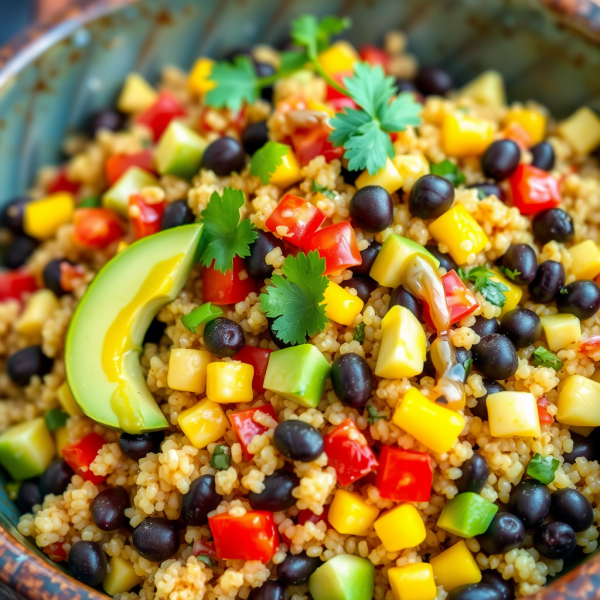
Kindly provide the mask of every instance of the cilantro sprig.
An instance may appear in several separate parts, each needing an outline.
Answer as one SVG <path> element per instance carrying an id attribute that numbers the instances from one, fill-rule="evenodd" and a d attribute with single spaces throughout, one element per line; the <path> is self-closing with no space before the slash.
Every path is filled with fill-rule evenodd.
<path id="1" fill-rule="evenodd" d="M 365 333 L 364 331 L 365 327 L 365 323 L 361 321 L 356 328 L 353 336 L 353 340 L 361 342 L 364 342 L 365 338 Z"/>
<path id="2" fill-rule="evenodd" d="M 314 193 L 320 193 L 331 200 L 335 200 L 336 195 L 333 191 L 319 184 L 314 180 L 312 181 L 311 192 Z"/>
<path id="3" fill-rule="evenodd" d="M 289 146 L 273 141 L 268 141 L 264 146 L 255 152 L 251 160 L 251 166 L 250 171 L 252 175 L 259 177 L 263 185 L 268 185 L 271 177 L 282 162 L 283 158 L 289 151 Z"/>
<path id="4" fill-rule="evenodd" d="M 503 292 L 508 291 L 509 287 L 498 281 L 493 281 L 492 278 L 497 277 L 497 274 L 490 270 L 485 265 L 470 269 L 468 272 L 459 267 L 458 273 L 459 277 L 464 280 L 473 282 L 476 290 L 482 294 L 490 303 L 502 308 L 506 301 L 506 297 Z"/>
<path id="5" fill-rule="evenodd" d="M 535 366 L 538 367 L 540 366 L 553 368 L 555 371 L 559 371 L 562 367 L 563 363 L 555 354 L 539 345 L 534 352 L 532 356 L 533 361 Z"/>
<path id="6" fill-rule="evenodd" d="M 299 344 L 305 343 L 307 333 L 310 337 L 323 330 L 328 320 L 325 314 L 324 293 L 328 284 L 328 278 L 324 276 L 325 266 L 325 258 L 320 258 L 317 250 L 307 254 L 301 252 L 295 257 L 289 256 L 283 261 L 282 269 L 285 276 L 273 275 L 271 280 L 274 285 L 267 288 L 267 292 L 260 295 L 261 308 L 268 317 L 274 318 L 273 329 L 279 338 L 286 343 Z"/>
<path id="7" fill-rule="evenodd" d="M 536 479 L 542 483 L 547 485 L 553 482 L 555 478 L 555 473 L 559 466 L 559 460 L 551 456 L 542 457 L 538 452 L 531 459 L 527 468 L 527 474 Z"/>
<path id="8" fill-rule="evenodd" d="M 512 270 L 504 266 L 500 266 L 500 271 L 509 279 L 513 281 L 514 281 L 517 276 L 521 275 L 520 271 L 516 269 Z"/>
<path id="9" fill-rule="evenodd" d="M 382 419 L 386 419 L 385 415 L 380 415 L 375 408 L 369 405 L 368 407 L 367 405 L 367 420 L 369 424 L 373 424 Z"/>
<path id="10" fill-rule="evenodd" d="M 225 445 L 220 444 L 215 447 L 212 457 L 209 462 L 210 466 L 218 470 L 226 470 L 229 468 L 231 459 L 231 451 L 229 447 Z"/>
<path id="11" fill-rule="evenodd" d="M 459 170 L 457 166 L 449 160 L 446 159 L 440 163 L 430 165 L 431 174 L 437 175 L 445 178 L 455 187 L 466 182 L 464 174 Z"/>

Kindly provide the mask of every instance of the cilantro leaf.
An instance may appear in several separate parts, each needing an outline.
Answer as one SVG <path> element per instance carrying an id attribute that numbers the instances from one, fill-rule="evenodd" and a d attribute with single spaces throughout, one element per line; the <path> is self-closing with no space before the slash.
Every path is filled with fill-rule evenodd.
<path id="1" fill-rule="evenodd" d="M 244 103 L 252 104 L 258 99 L 260 86 L 257 75 L 250 57 L 243 55 L 234 57 L 233 62 L 220 62 L 215 64 L 208 79 L 218 84 L 206 94 L 206 104 L 216 108 L 228 108 L 234 111 L 239 111 Z"/>
<path id="2" fill-rule="evenodd" d="M 200 257 L 200 263 L 205 266 L 210 266 L 213 260 L 215 261 L 214 268 L 224 274 L 233 269 L 233 260 L 235 256 L 244 257 L 250 255 L 249 244 L 253 242 L 258 236 L 251 221 L 247 219 L 240 220 L 240 210 L 246 201 L 243 191 L 228 187 L 223 190 L 222 197 L 216 191 L 212 194 L 209 202 L 201 216 L 204 225 L 202 247 Z"/>
<path id="3" fill-rule="evenodd" d="M 555 473 L 559 465 L 559 460 L 551 456 L 542 457 L 538 452 L 532 458 L 527 468 L 527 474 L 536 479 L 542 483 L 547 485 L 553 482 L 555 478 Z"/>
<path id="4" fill-rule="evenodd" d="M 376 174 L 386 163 L 388 155 L 391 159 L 394 155 L 394 150 L 393 145 L 387 133 L 383 131 L 375 120 L 372 120 L 359 127 L 344 146 L 346 150 L 344 157 L 349 160 L 348 167 L 349 170 L 362 170 L 366 168 L 370 174 Z"/>
<path id="5" fill-rule="evenodd" d="M 460 268 L 458 274 L 461 279 L 473 282 L 475 286 L 476 291 L 480 292 L 489 302 L 499 307 L 503 307 L 506 301 L 506 297 L 502 292 L 510 290 L 507 286 L 500 282 L 496 281 L 492 281 L 492 277 L 497 277 L 495 273 L 491 271 L 485 266 L 475 267 L 467 272 Z"/>
<path id="6" fill-rule="evenodd" d="M 214 306 L 209 302 L 193 309 L 190 313 L 181 317 L 181 321 L 185 328 L 194 333 L 195 333 L 198 326 L 209 322 L 222 315 L 223 311 L 219 307 Z"/>
<path id="7" fill-rule="evenodd" d="M 328 139 L 336 146 L 345 146 L 357 129 L 363 125 L 369 123 L 371 120 L 368 114 L 361 110 L 350 108 L 346 108 L 344 112 L 340 113 L 336 113 L 336 116 L 330 119 L 330 124 L 334 129 L 330 133 Z"/>
<path id="8" fill-rule="evenodd" d="M 351 26 L 351 20 L 348 18 L 339 18 L 335 16 L 326 16 L 319 22 L 314 15 L 303 15 L 293 20 L 291 26 L 291 36 L 294 43 L 307 48 L 309 54 L 315 54 L 325 49 L 329 44 L 330 40 L 330 36 L 340 33 Z"/>
<path id="9" fill-rule="evenodd" d="M 214 563 L 211 558 L 207 555 L 200 555 L 196 556 L 197 560 L 201 561 L 208 565 L 209 567 L 213 567 Z"/>
<path id="10" fill-rule="evenodd" d="M 45 413 L 45 418 L 46 424 L 48 428 L 51 432 L 57 429 L 66 425 L 69 415 L 57 408 L 53 408 Z"/>
<path id="11" fill-rule="evenodd" d="M 310 60 L 309 56 L 305 50 L 288 50 L 290 51 L 285 51 L 280 54 L 280 72 L 291 72 L 303 69 Z"/>
<path id="12" fill-rule="evenodd" d="M 477 192 L 478 200 L 482 200 L 488 197 L 488 196 L 485 191 L 480 188 L 477 188 Z"/>
<path id="13" fill-rule="evenodd" d="M 553 368 L 555 371 L 559 371 L 562 367 L 563 363 L 555 354 L 539 345 L 534 352 L 532 356 L 533 360 L 535 366 L 539 367 L 540 366 Z"/>
<path id="14" fill-rule="evenodd" d="M 267 287 L 267 292 L 260 295 L 261 307 L 268 317 L 274 318 L 273 329 L 276 333 L 285 343 L 302 344 L 306 342 L 306 335 L 312 336 L 324 329 L 328 320 L 325 314 L 324 293 L 329 281 L 323 274 L 325 270 L 325 259 L 319 257 L 318 251 L 312 251 L 307 255 L 302 252 L 295 257 L 289 255 L 284 261 L 282 267 L 285 278 L 280 275 L 273 275 L 272 280 L 273 286 Z"/>
<path id="15" fill-rule="evenodd" d="M 324 186 L 316 183 L 313 179 L 311 189 L 312 193 L 320 193 L 332 200 L 335 200 L 335 193 Z"/>
<path id="16" fill-rule="evenodd" d="M 455 187 L 465 182 L 465 176 L 458 168 L 456 165 L 447 159 L 438 164 L 432 163 L 430 167 L 431 173 L 445 178 Z"/>
<path id="17" fill-rule="evenodd" d="M 373 424 L 379 420 L 387 418 L 384 416 L 386 415 L 379 415 L 375 408 L 369 405 L 368 407 L 367 405 L 367 411 L 368 413 L 367 420 L 369 424 Z"/>
<path id="18" fill-rule="evenodd" d="M 215 448 L 212 456 L 209 462 L 210 466 L 218 470 L 226 470 L 230 467 L 231 455 L 230 457 L 231 452 L 228 446 L 219 444 Z"/>
<path id="19" fill-rule="evenodd" d="M 364 331 L 365 327 L 365 322 L 360 322 L 362 323 L 359 323 L 355 330 L 353 338 L 356 341 L 363 342 L 365 339 L 365 335 Z"/>
<path id="20" fill-rule="evenodd" d="M 260 178 L 262 184 L 266 185 L 270 182 L 270 178 L 282 162 L 283 157 L 289 152 L 289 146 L 273 141 L 269 141 L 264 146 L 254 153 L 251 160 L 251 174 Z"/>
<path id="21" fill-rule="evenodd" d="M 380 65 L 374 67 L 367 63 L 357 63 L 354 67 L 352 77 L 344 77 L 343 82 L 345 87 L 350 94 L 353 100 L 370 116 L 374 118 L 378 117 L 382 112 L 385 106 L 396 93 L 395 81 L 393 77 L 386 76 Z"/>
<path id="22" fill-rule="evenodd" d="M 502 266 L 500 266 L 500 271 L 508 278 L 513 281 L 514 281 L 517 276 L 521 274 L 521 272 L 517 270 L 512 270 L 506 267 Z"/>
<path id="23" fill-rule="evenodd" d="M 469 358 L 463 362 L 463 366 L 465 374 L 464 375 L 464 380 L 465 382 L 468 378 L 471 372 L 473 363 L 473 358 Z"/>

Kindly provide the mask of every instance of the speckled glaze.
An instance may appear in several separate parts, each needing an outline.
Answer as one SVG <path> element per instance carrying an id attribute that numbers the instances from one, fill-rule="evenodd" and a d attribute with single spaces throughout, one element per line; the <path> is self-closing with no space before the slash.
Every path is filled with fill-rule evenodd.
<path id="1" fill-rule="evenodd" d="M 92 113 L 113 103 L 125 76 L 134 70 L 155 81 L 164 65 L 175 64 L 187 70 L 199 54 L 218 56 L 231 49 L 265 41 L 275 44 L 285 41 L 291 19 L 302 13 L 350 15 L 355 24 L 348 37 L 354 42 L 381 41 L 386 30 L 398 27 L 408 34 L 410 48 L 424 64 L 438 64 L 452 72 L 459 86 L 484 69 L 494 68 L 504 73 L 509 99 L 539 99 L 560 117 L 585 103 L 600 112 L 600 2 L 593 0 L 78 0 L 58 21 L 33 28 L 0 50 L 0 205 L 26 190 L 39 166 L 61 162 L 61 142 L 69 131 L 83 128 Z M 5 494 L 0 472 L 0 580 L 0 599 L 53 600 L 97 600 L 104 595 L 75 581 L 16 531 L 19 513 Z M 592 556 L 582 563 L 568 565 L 571 570 L 531 599 L 536 600 L 600 600 L 600 556 Z"/>

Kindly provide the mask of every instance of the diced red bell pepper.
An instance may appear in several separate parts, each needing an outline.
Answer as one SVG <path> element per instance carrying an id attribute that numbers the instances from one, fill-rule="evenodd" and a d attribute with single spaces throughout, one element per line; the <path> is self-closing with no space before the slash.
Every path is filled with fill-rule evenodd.
<path id="1" fill-rule="evenodd" d="M 75 288 L 76 282 L 85 276 L 85 268 L 80 265 L 74 265 L 66 261 L 62 261 L 60 264 L 60 287 L 66 292 L 72 292 Z"/>
<path id="2" fill-rule="evenodd" d="M 233 270 L 223 274 L 214 268 L 214 260 L 209 267 L 203 267 L 202 273 L 203 287 L 203 298 L 204 302 L 211 302 L 218 305 L 234 304 L 244 300 L 251 293 L 256 291 L 256 285 L 254 279 L 246 274 L 244 262 L 241 258 L 236 256 L 233 260 Z M 243 279 L 239 278 L 242 272 L 246 275 Z"/>
<path id="3" fill-rule="evenodd" d="M 115 184 L 120 179 L 123 174 L 133 167 L 137 167 L 150 173 L 156 173 L 154 166 L 154 157 L 152 149 L 146 149 L 140 152 L 132 154 L 120 154 L 112 156 L 107 159 L 105 167 L 107 178 L 111 186 Z"/>
<path id="4" fill-rule="evenodd" d="M 555 418 L 548 413 L 547 408 L 551 403 L 546 397 L 540 397 L 537 401 L 537 407 L 540 424 L 549 424 L 553 422 Z"/>
<path id="5" fill-rule="evenodd" d="M 260 407 L 250 409 L 236 413 L 231 414 L 230 417 L 232 428 L 239 440 L 244 452 L 248 458 L 253 455 L 248 450 L 248 446 L 254 437 L 262 434 L 266 432 L 268 428 L 253 420 L 254 415 L 258 412 L 268 415 L 277 421 L 276 415 L 272 405 L 268 404 Z"/>
<path id="6" fill-rule="evenodd" d="M 368 44 L 364 44 L 359 50 L 359 54 L 361 61 L 369 63 L 372 66 L 379 65 L 387 72 L 390 57 L 384 50 L 376 46 Z"/>
<path id="7" fill-rule="evenodd" d="M 517 144 L 522 152 L 531 146 L 531 136 L 520 124 L 513 122 L 506 126 L 499 134 L 505 139 L 510 139 Z"/>
<path id="8" fill-rule="evenodd" d="M 48 194 L 53 194 L 59 192 L 68 192 L 73 194 L 77 193 L 80 187 L 80 183 L 69 180 L 67 176 L 66 168 L 61 168 L 54 179 L 49 185 L 47 190 Z"/>
<path id="9" fill-rule="evenodd" d="M 12 271 L 0 274 L 0 301 L 4 301 L 10 299 L 14 299 L 21 300 L 24 293 L 31 293 L 38 289 L 35 278 L 25 268 Z"/>
<path id="10" fill-rule="evenodd" d="M 330 162 L 335 159 L 341 159 L 344 152 L 344 147 L 335 147 L 327 140 L 331 130 L 327 125 L 321 125 L 311 129 L 299 129 L 291 136 L 294 152 L 302 166 L 308 164 L 311 160 L 320 155 L 324 156 L 326 162 Z"/>
<path id="11" fill-rule="evenodd" d="M 339 483 L 343 486 L 347 486 L 379 467 L 377 459 L 366 439 L 352 420 L 348 418 L 324 438 L 325 450 L 328 457 L 328 465 L 335 469 Z"/>
<path id="12" fill-rule="evenodd" d="M 343 94 L 331 86 L 327 85 L 326 94 L 326 99 L 328 102 L 333 100 L 348 97 L 344 94 Z M 341 71 L 332 75 L 332 79 L 342 87 L 345 88 L 343 81 L 345 77 L 352 77 L 354 71 L 350 70 Z"/>
<path id="13" fill-rule="evenodd" d="M 43 552 L 48 555 L 49 558 L 55 562 L 61 562 L 67 560 L 67 555 L 63 547 L 63 542 L 55 542 L 44 547 Z"/>
<path id="14" fill-rule="evenodd" d="M 213 537 L 218 558 L 222 560 L 255 560 L 265 563 L 272 559 L 277 550 L 279 542 L 279 536 L 274 520 L 273 513 L 264 511 L 247 511 L 242 517 L 235 517 L 228 513 L 223 513 L 209 518 L 209 524 Z"/>
<path id="15" fill-rule="evenodd" d="M 282 199 L 276 208 L 266 221 L 267 228 L 295 246 L 302 247 L 306 239 L 317 230 L 326 218 L 326 215 L 319 209 L 312 204 L 299 197 L 292 194 L 286 194 Z M 288 230 L 282 232 L 277 230 L 278 227 L 284 227 Z"/>
<path id="16" fill-rule="evenodd" d="M 524 215 L 531 215 L 543 210 L 556 207 L 561 203 L 561 197 L 558 180 L 546 171 L 529 164 L 520 164 L 509 179 L 513 205 Z"/>
<path id="17" fill-rule="evenodd" d="M 86 481 L 90 481 L 94 484 L 102 483 L 107 478 L 104 476 L 99 476 L 94 474 L 89 468 L 103 446 L 106 442 L 98 433 L 90 433 L 77 442 L 65 446 L 62 450 L 63 457 L 69 466 Z"/>
<path id="18" fill-rule="evenodd" d="M 428 502 L 430 498 L 433 476 L 433 465 L 431 457 L 427 454 L 384 445 L 379 457 L 379 466 L 376 481 L 376 485 L 382 498 L 396 501 L 419 502 Z"/>
<path id="19" fill-rule="evenodd" d="M 253 389 L 259 393 L 265 393 L 264 382 L 265 375 L 268 365 L 269 357 L 272 351 L 267 349 L 246 345 L 238 352 L 232 358 L 241 362 L 252 365 L 254 369 L 254 373 L 252 385 Z"/>
<path id="20" fill-rule="evenodd" d="M 78 208 L 74 214 L 74 237 L 80 244 L 94 248 L 103 249 L 122 237 L 125 232 L 120 219 L 112 210 L 105 208 Z"/>
<path id="21" fill-rule="evenodd" d="M 184 108 L 174 96 L 167 92 L 162 92 L 152 106 L 140 114 L 135 119 L 137 123 L 145 125 L 152 130 L 154 141 L 158 141 L 172 120 L 178 117 L 185 116 L 186 112 Z"/>
<path id="22" fill-rule="evenodd" d="M 194 543 L 192 551 L 193 555 L 196 556 L 203 555 L 217 558 L 214 542 L 206 541 L 201 539 L 197 539 Z"/>
<path id="23" fill-rule="evenodd" d="M 330 100 L 328 103 L 330 107 L 334 109 L 335 112 L 343 112 L 347 108 L 357 109 L 358 107 L 355 101 L 348 97 L 342 97 Z M 344 149 L 340 147 L 335 149 L 340 149 Z"/>
<path id="24" fill-rule="evenodd" d="M 595 361 L 600 361 L 600 335 L 590 335 L 592 336 L 587 336 L 579 340 L 578 345 L 578 350 L 582 353 L 590 358 Z M 596 283 L 598 283 L 598 278 L 596 278 Z"/>
<path id="25" fill-rule="evenodd" d="M 134 230 L 136 239 L 140 239 L 147 236 L 157 233 L 161 230 L 161 223 L 164 212 L 167 205 L 166 201 L 151 204 L 146 201 L 141 194 L 134 194 L 129 197 L 128 210 L 128 214 Z"/>
<path id="26" fill-rule="evenodd" d="M 303 525 L 309 521 L 316 524 L 320 521 L 324 521 L 329 526 L 328 517 L 328 508 L 329 507 L 325 506 L 321 515 L 317 515 L 308 509 L 304 509 L 299 512 L 298 516 L 297 521 L 299 525 Z"/>
<path id="27" fill-rule="evenodd" d="M 304 243 L 304 249 L 307 251 L 317 250 L 321 257 L 325 258 L 326 264 L 325 275 L 362 264 L 362 259 L 352 226 L 346 220 L 327 227 L 326 227 L 312 234 Z"/>

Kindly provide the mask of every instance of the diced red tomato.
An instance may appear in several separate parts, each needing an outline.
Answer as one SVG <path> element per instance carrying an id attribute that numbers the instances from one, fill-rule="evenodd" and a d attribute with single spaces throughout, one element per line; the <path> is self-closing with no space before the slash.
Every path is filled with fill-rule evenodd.
<path id="1" fill-rule="evenodd" d="M 167 204 L 165 200 L 157 203 L 148 203 L 141 194 L 132 194 L 129 198 L 128 214 L 135 233 L 136 239 L 140 239 L 147 236 L 157 233 L 161 230 L 161 222 Z"/>
<path id="2" fill-rule="evenodd" d="M 296 246 L 302 247 L 306 239 L 317 230 L 326 218 L 326 215 L 319 209 L 312 204 L 292 194 L 286 194 L 282 199 L 276 208 L 266 221 L 267 228 L 272 232 L 277 234 Z M 285 235 L 276 230 L 279 227 L 286 227 Z"/>
<path id="3" fill-rule="evenodd" d="M 326 162 L 330 162 L 335 159 L 341 159 L 344 151 L 343 147 L 336 148 L 327 140 L 331 129 L 324 124 L 311 129 L 299 129 L 291 136 L 294 152 L 302 166 L 306 165 L 314 158 L 320 155 L 324 156 Z"/>
<path id="4" fill-rule="evenodd" d="M 506 126 L 499 134 L 504 138 L 513 140 L 519 147 L 523 151 L 527 149 L 531 146 L 531 137 L 527 131 L 522 126 L 514 122 Z"/>
<path id="5" fill-rule="evenodd" d="M 77 442 L 65 446 L 62 450 L 63 457 L 76 474 L 80 475 L 85 481 L 90 481 L 94 484 L 102 483 L 107 478 L 104 476 L 99 476 L 94 474 L 89 468 L 103 446 L 106 442 L 98 433 L 90 433 Z"/>
<path id="6" fill-rule="evenodd" d="M 213 557 L 217 556 L 214 543 L 209 541 L 206 541 L 201 539 L 197 539 L 194 543 L 192 551 L 193 555 L 196 556 L 203 555 Z"/>
<path id="7" fill-rule="evenodd" d="M 186 111 L 176 98 L 168 92 L 162 92 L 152 106 L 140 114 L 135 119 L 137 123 L 145 125 L 151 129 L 153 133 L 153 140 L 158 141 L 167 127 L 173 119 L 186 115 Z"/>
<path id="8" fill-rule="evenodd" d="M 252 385 L 253 389 L 260 393 L 264 393 L 265 389 L 263 384 L 268 365 L 269 357 L 272 351 L 267 349 L 245 345 L 240 351 L 233 356 L 233 360 L 237 360 L 247 364 L 253 365 L 254 373 Z"/>
<path id="9" fill-rule="evenodd" d="M 555 418 L 548 413 L 547 408 L 551 403 L 546 397 L 542 397 L 537 400 L 537 407 L 539 419 L 540 424 L 549 424 L 553 422 Z"/>
<path id="10" fill-rule="evenodd" d="M 297 521 L 299 525 L 303 525 L 309 521 L 316 525 L 320 521 L 324 521 L 328 526 L 328 508 L 329 507 L 325 506 L 321 515 L 317 515 L 308 509 L 304 509 L 299 512 L 298 516 Z"/>
<path id="11" fill-rule="evenodd" d="M 321 257 L 325 258 L 326 262 L 325 275 L 362 264 L 362 259 L 352 226 L 346 220 L 327 227 L 326 227 L 314 233 L 305 241 L 304 245 L 305 251 L 317 250 Z"/>
<path id="12" fill-rule="evenodd" d="M 137 167 L 150 173 L 155 173 L 154 162 L 154 158 L 152 149 L 146 149 L 140 152 L 132 154 L 120 154 L 112 156 L 108 158 L 105 165 L 107 178 L 111 186 L 117 182 L 124 173 L 133 167 Z"/>
<path id="13" fill-rule="evenodd" d="M 83 245 L 95 248 L 103 249 L 122 237 L 124 233 L 124 229 L 120 220 L 112 210 L 105 208 L 78 208 L 74 214 L 74 236 L 77 241 Z"/>
<path id="14" fill-rule="evenodd" d="M 342 97 L 328 101 L 329 106 L 334 109 L 335 112 L 343 112 L 347 108 L 357 109 L 358 107 L 355 101 L 348 97 Z"/>
<path id="15" fill-rule="evenodd" d="M 25 269 L 20 269 L 12 271 L 0 273 L 0 301 L 4 301 L 10 299 L 14 299 L 21 300 L 23 294 L 33 292 L 38 289 L 35 278 Z"/>
<path id="16" fill-rule="evenodd" d="M 61 168 L 58 172 L 55 178 L 48 187 L 47 191 L 50 195 L 59 192 L 68 192 L 73 194 L 77 193 L 80 187 L 80 182 L 74 182 L 68 179 L 66 171 L 66 168 Z"/>
<path id="17" fill-rule="evenodd" d="M 261 435 L 266 432 L 268 428 L 254 420 L 254 415 L 258 412 L 268 415 L 277 421 L 276 415 L 272 405 L 268 404 L 263 406 L 231 414 L 230 419 L 232 427 L 238 438 L 247 457 L 252 455 L 248 450 L 248 446 L 252 440 L 257 435 Z"/>
<path id="18" fill-rule="evenodd" d="M 343 81 L 345 77 L 352 77 L 354 71 L 350 70 L 341 71 L 332 75 L 332 79 L 342 87 L 345 88 Z M 326 99 L 329 103 L 329 101 L 342 98 L 348 97 L 331 86 L 327 85 L 326 94 Z"/>
<path id="19" fill-rule="evenodd" d="M 387 72 L 390 57 L 384 50 L 376 46 L 368 44 L 364 44 L 359 50 L 359 54 L 361 61 L 366 62 L 373 66 L 379 65 Z"/>
<path id="20" fill-rule="evenodd" d="M 376 485 L 382 498 L 398 501 L 417 502 L 428 502 L 430 498 L 433 476 L 433 466 L 431 457 L 427 454 L 384 445 L 379 457 L 379 466 L 376 481 Z"/>
<path id="21" fill-rule="evenodd" d="M 595 361 L 600 361 L 600 335 L 590 335 L 592 336 L 587 336 L 579 340 L 578 345 L 579 351 Z M 598 278 L 596 278 L 596 283 L 598 283 Z"/>
<path id="22" fill-rule="evenodd" d="M 55 542 L 44 547 L 43 552 L 47 554 L 50 559 L 56 562 L 66 561 L 67 555 L 63 547 L 63 542 Z"/>
<path id="23" fill-rule="evenodd" d="M 328 457 L 328 464 L 335 469 L 339 483 L 343 486 L 349 485 L 377 468 L 378 462 L 376 457 L 364 436 L 352 420 L 348 418 L 324 438 L 325 450 Z"/>
<path id="24" fill-rule="evenodd" d="M 254 279 L 246 273 L 244 264 L 242 259 L 236 256 L 233 260 L 233 270 L 222 274 L 214 268 L 214 260 L 210 267 L 203 267 L 202 273 L 203 287 L 203 298 L 204 302 L 211 302 L 218 305 L 234 304 L 243 300 L 252 292 L 256 292 L 256 285 Z"/>
<path id="25" fill-rule="evenodd" d="M 73 291 L 78 280 L 85 276 L 85 268 L 80 265 L 73 265 L 66 261 L 60 262 L 60 286 L 65 292 L 69 292 Z"/>
<path id="26" fill-rule="evenodd" d="M 277 550 L 279 539 L 277 528 L 274 521 L 273 513 L 264 511 L 247 511 L 242 517 L 235 517 L 228 513 L 223 513 L 209 518 L 209 524 L 213 537 L 218 558 L 222 560 L 254 560 L 266 563 L 272 559 Z"/>
<path id="27" fill-rule="evenodd" d="M 520 164 L 514 173 L 510 176 L 509 181 L 512 194 L 512 201 L 514 206 L 518 208 L 522 215 L 532 215 L 542 210 L 555 207 L 559 205 L 561 201 L 561 197 L 558 180 L 546 171 L 529 164 Z"/>

